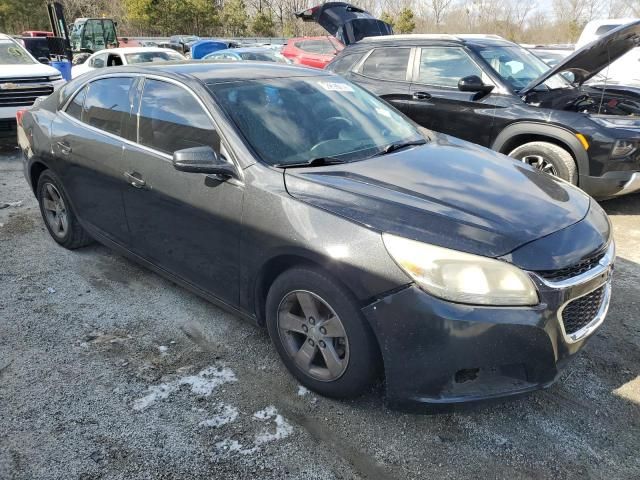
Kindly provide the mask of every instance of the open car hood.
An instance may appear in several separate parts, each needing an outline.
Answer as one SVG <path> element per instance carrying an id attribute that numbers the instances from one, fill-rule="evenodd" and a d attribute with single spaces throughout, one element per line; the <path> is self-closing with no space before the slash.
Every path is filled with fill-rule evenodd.
<path id="1" fill-rule="evenodd" d="M 621 26 L 577 50 L 557 65 L 547 71 L 520 91 L 519 95 L 525 95 L 550 78 L 559 73 L 570 72 L 574 75 L 574 83 L 581 85 L 616 60 L 624 55 L 635 47 L 640 46 L 640 20 Z"/>
<path id="2" fill-rule="evenodd" d="M 374 17 L 369 13 L 359 8 L 344 2 L 328 2 L 294 14 L 299 18 L 306 22 L 316 22 L 321 26 L 330 34 L 334 36 L 345 45 L 349 45 L 358 41 L 366 37 L 374 36 L 391 35 L 393 32 L 391 25 Z"/>

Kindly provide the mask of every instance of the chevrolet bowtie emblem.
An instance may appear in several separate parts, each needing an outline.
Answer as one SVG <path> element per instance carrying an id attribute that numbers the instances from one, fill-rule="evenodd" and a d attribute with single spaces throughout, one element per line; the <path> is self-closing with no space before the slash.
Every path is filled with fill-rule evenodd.
<path id="1" fill-rule="evenodd" d="M 1 83 L 0 86 L 0 90 L 9 90 L 16 89 L 20 88 L 20 85 L 15 83 Z"/>

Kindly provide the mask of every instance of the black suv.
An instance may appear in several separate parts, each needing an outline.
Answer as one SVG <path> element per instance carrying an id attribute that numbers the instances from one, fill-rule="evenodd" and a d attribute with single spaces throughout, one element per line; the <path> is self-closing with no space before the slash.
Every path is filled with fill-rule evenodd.
<path id="1" fill-rule="evenodd" d="M 607 65 L 634 47 L 640 37 L 640 21 L 617 29 L 606 36 L 576 52 L 552 69 L 527 50 L 498 36 L 486 35 L 395 35 L 371 36 L 350 44 L 327 67 L 383 98 L 422 126 L 482 145 L 519 159 L 533 166 L 579 186 L 595 197 L 604 198 L 640 190 L 640 95 L 628 90 L 614 92 L 584 83 Z M 325 5 L 324 11 L 302 19 L 323 24 L 330 20 L 337 24 L 341 22 L 338 5 L 344 10 L 344 4 Z"/>

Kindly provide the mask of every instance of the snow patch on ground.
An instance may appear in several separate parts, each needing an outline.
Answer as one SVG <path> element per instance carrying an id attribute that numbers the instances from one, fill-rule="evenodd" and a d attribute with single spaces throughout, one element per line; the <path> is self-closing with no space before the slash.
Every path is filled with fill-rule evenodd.
<path id="1" fill-rule="evenodd" d="M 191 392 L 197 395 L 204 396 L 208 396 L 220 385 L 236 381 L 237 379 L 235 374 L 231 369 L 211 366 L 194 375 L 181 377 L 169 382 L 149 387 L 147 395 L 134 401 L 133 409 L 139 411 L 145 409 L 157 401 L 165 399 L 180 389 L 181 386 L 187 385 L 191 387 Z"/>
<path id="2" fill-rule="evenodd" d="M 236 440 L 226 439 L 215 443 L 216 457 L 227 456 L 234 453 L 242 455 L 252 454 L 258 452 L 262 446 L 273 441 L 281 440 L 289 436 L 293 431 L 293 427 L 279 414 L 274 406 L 269 406 L 264 409 L 254 413 L 252 418 L 263 422 L 273 419 L 276 427 L 274 433 L 266 429 L 254 437 L 253 447 L 245 447 Z"/>
<path id="3" fill-rule="evenodd" d="M 222 404 L 218 404 L 218 408 L 219 412 L 211 418 L 205 420 L 199 423 L 199 426 L 217 428 L 232 422 L 238 417 L 238 411 L 236 407 L 229 405 L 224 404 L 220 403 Z"/>
<path id="4" fill-rule="evenodd" d="M 259 447 L 244 448 L 237 440 L 225 439 L 215 444 L 215 448 L 219 456 L 227 454 L 237 453 L 241 455 L 246 455 L 256 453 Z"/>
<path id="5" fill-rule="evenodd" d="M 307 395 L 310 391 L 305 387 L 301 385 L 299 385 L 297 395 L 302 397 L 303 396 Z"/>
<path id="6" fill-rule="evenodd" d="M 285 420 L 283 416 L 279 414 L 274 406 L 270 406 L 262 410 L 255 413 L 254 418 L 261 420 L 267 420 L 273 418 L 277 427 L 274 433 L 266 430 L 256 436 L 254 441 L 256 446 L 258 446 L 269 442 L 286 438 L 293 432 L 293 427 Z"/>

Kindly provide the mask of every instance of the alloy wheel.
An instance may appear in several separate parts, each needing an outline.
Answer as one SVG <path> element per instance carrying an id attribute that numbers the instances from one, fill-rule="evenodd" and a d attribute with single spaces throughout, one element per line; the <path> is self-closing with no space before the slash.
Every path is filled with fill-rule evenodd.
<path id="1" fill-rule="evenodd" d="M 45 219 L 50 228 L 51 232 L 58 238 L 64 238 L 68 232 L 69 224 L 69 220 L 66 206 L 62 196 L 56 186 L 51 183 L 44 183 L 42 190 L 42 203 Z"/>
<path id="2" fill-rule="evenodd" d="M 538 155 L 527 155 L 521 158 L 521 161 L 545 173 L 556 176 L 559 175 L 554 165 L 542 156 Z"/>
<path id="3" fill-rule="evenodd" d="M 298 368 L 311 377 L 317 380 L 327 382 L 336 380 L 344 374 L 349 362 L 349 344 L 346 332 L 340 318 L 330 306 L 319 296 L 309 291 L 300 290 L 291 292 L 285 296 L 279 305 L 277 319 L 277 326 L 280 337 L 285 349 Z"/>

